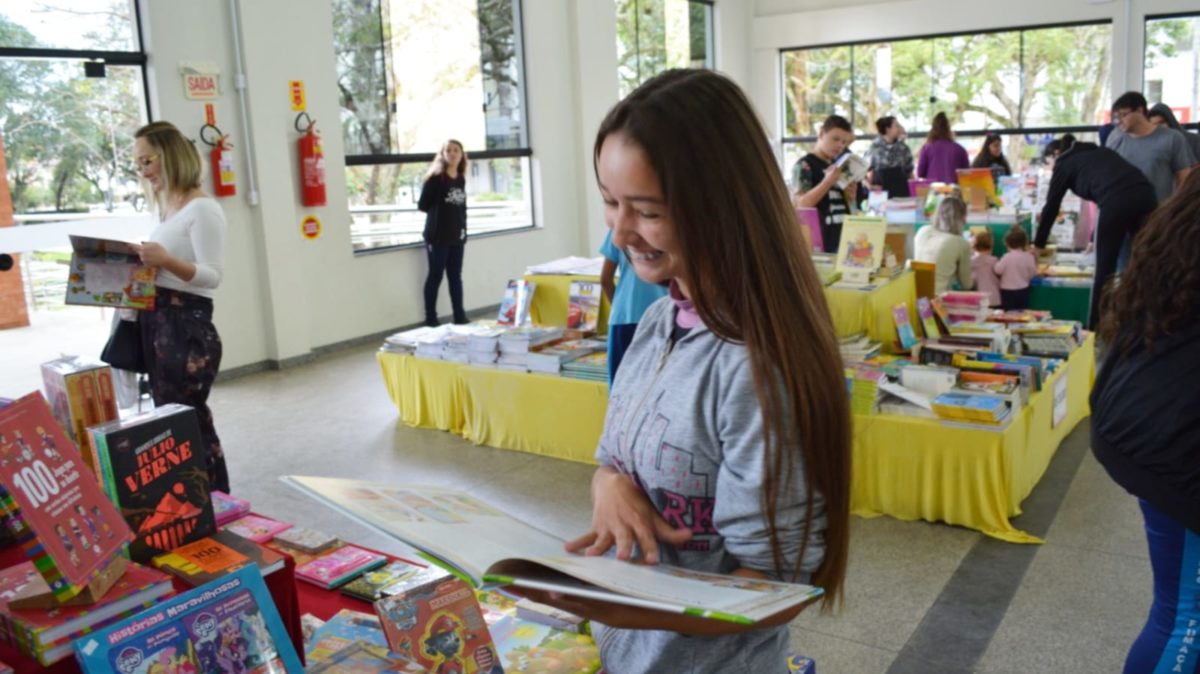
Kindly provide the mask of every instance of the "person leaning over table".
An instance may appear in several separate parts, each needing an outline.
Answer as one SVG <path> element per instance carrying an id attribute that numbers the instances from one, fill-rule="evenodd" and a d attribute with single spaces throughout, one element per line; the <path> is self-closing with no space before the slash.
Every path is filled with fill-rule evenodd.
<path id="1" fill-rule="evenodd" d="M 1107 280 L 1117 271 L 1119 255 L 1123 247 L 1132 241 L 1145 220 L 1156 209 L 1157 199 L 1154 188 L 1142 172 L 1114 151 L 1091 143 L 1076 141 L 1073 135 L 1067 134 L 1049 143 L 1043 152 L 1046 162 L 1053 169 L 1044 207 L 1038 218 L 1034 247 L 1037 254 L 1046 247 L 1052 227 L 1058 216 L 1062 200 L 1068 190 L 1084 199 L 1093 201 L 1098 205 L 1099 214 L 1095 232 L 1096 260 L 1087 325 L 1093 330 L 1100 322 L 1100 298 Z"/>
<path id="2" fill-rule="evenodd" d="M 1200 673 L 1200 651 L 1195 645 L 1200 619 L 1200 456 L 1200 349 L 1200 266 L 1200 173 L 1193 172 L 1175 195 L 1151 216 L 1140 234 L 1120 283 L 1107 290 L 1099 333 L 1108 350 L 1091 395 L 1091 444 L 1094 454 L 1111 478 L 1138 500 L 1144 519 L 1153 579 L 1152 603 L 1147 621 L 1131 647 L 1124 665 L 1125 674 L 1152 672 Z"/>
<path id="3" fill-rule="evenodd" d="M 196 409 L 202 437 L 208 449 L 207 467 L 210 489 L 230 493 L 230 483 L 223 451 L 207 401 L 222 358 L 222 342 L 212 321 L 214 292 L 222 280 L 227 225 L 220 205 L 200 189 L 202 162 L 196 149 L 170 122 L 158 121 L 136 130 L 133 153 L 137 170 L 159 220 L 149 239 L 138 247 L 142 263 L 159 268 L 155 309 L 138 313 L 143 347 L 152 397 L 156 406 L 177 402 Z"/>
<path id="4" fill-rule="evenodd" d="M 838 604 L 848 556 L 850 456 L 850 415 L 835 333 L 821 284 L 805 245 L 766 134 L 749 100 L 731 80 L 710 70 L 669 70 L 642 84 L 608 113 L 597 133 L 593 161 L 614 243 L 627 253 L 638 276 L 648 283 L 670 285 L 670 294 L 647 309 L 615 380 L 595 458 L 600 465 L 592 480 L 593 519 L 589 532 L 566 544 L 566 550 L 648 564 L 666 563 L 692 570 L 816 585 L 824 589 L 826 607 Z M 790 622 L 803 607 L 786 609 L 751 626 L 534 591 L 519 592 L 591 620 L 605 670 L 619 674 L 785 672 Z"/>
<path id="5" fill-rule="evenodd" d="M 837 253 L 845 217 L 854 211 L 858 190 L 858 183 L 850 183 L 844 189 L 837 186 L 842 171 L 834 163 L 847 149 L 855 139 L 848 120 L 838 115 L 831 115 L 823 121 L 813 152 L 807 154 L 797 161 L 793 168 L 793 183 L 796 190 L 791 200 L 796 208 L 808 207 L 817 209 L 825 252 Z"/>

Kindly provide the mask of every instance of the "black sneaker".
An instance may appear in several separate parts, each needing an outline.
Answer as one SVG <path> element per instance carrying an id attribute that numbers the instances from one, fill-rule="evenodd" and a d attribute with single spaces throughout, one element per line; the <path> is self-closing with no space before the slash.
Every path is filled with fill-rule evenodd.
<path id="1" fill-rule="evenodd" d="M 437 327 L 441 325 L 437 318 L 427 318 L 425 321 L 425 325 L 428 327 Z"/>
<path id="2" fill-rule="evenodd" d="M 453 318 L 453 323 L 457 325 L 465 325 L 471 322 L 466 316 L 461 316 Z"/>

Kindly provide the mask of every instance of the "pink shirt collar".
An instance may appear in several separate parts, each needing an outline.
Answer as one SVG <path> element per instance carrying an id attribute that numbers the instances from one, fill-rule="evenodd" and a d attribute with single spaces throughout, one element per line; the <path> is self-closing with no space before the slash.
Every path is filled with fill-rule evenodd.
<path id="1" fill-rule="evenodd" d="M 675 323 L 677 327 L 684 329 L 691 329 L 702 323 L 700 317 L 696 311 L 692 300 L 684 298 L 676 281 L 672 279 L 669 285 L 669 294 L 676 306 L 677 310 L 675 317 Z"/>

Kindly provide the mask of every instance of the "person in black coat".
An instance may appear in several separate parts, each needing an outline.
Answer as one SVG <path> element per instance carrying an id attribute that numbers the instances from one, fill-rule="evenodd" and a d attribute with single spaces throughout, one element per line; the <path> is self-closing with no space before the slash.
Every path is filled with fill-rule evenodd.
<path id="1" fill-rule="evenodd" d="M 467 202 L 465 186 L 465 175 L 467 168 L 467 156 L 460 141 L 450 139 L 442 146 L 426 174 L 418 204 L 418 209 L 427 214 L 423 234 L 429 267 L 424 289 L 425 325 L 432 327 L 439 325 L 436 303 L 443 275 L 448 278 L 454 324 L 464 324 L 468 322 L 463 304 L 462 272 L 466 236 Z"/>
<path id="2" fill-rule="evenodd" d="M 1200 654 L 1190 647 L 1200 625 L 1200 472 L 1200 351 L 1200 266 L 1200 172 L 1193 172 L 1178 192 L 1151 217 L 1138 237 L 1130 262 L 1119 283 L 1105 295 L 1105 312 L 1099 333 L 1109 348 L 1091 396 L 1092 452 L 1114 481 L 1138 498 L 1144 517 L 1154 584 L 1153 600 L 1148 621 L 1132 647 L 1123 670 L 1127 673 L 1161 671 L 1200 673 Z"/>
<path id="3" fill-rule="evenodd" d="M 1142 172 L 1113 151 L 1088 142 L 1077 142 L 1072 134 L 1067 134 L 1047 145 L 1043 155 L 1054 167 L 1045 205 L 1040 215 L 1033 247 L 1040 250 L 1045 247 L 1053 224 L 1059 213 L 1062 200 L 1068 189 L 1082 198 L 1096 202 L 1099 208 L 1099 216 L 1095 232 L 1096 263 L 1087 325 L 1093 329 L 1100 323 L 1099 302 L 1106 281 L 1116 270 L 1121 250 L 1126 241 L 1132 241 L 1142 224 L 1158 203 L 1153 187 Z"/>

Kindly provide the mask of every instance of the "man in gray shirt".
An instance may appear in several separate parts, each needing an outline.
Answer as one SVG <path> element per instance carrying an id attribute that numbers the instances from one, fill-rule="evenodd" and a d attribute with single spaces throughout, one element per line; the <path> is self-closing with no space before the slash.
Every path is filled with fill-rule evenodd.
<path id="1" fill-rule="evenodd" d="M 1122 133 L 1110 134 L 1106 145 L 1144 173 L 1153 186 L 1160 203 L 1170 197 L 1186 175 L 1189 168 L 1196 163 L 1196 158 L 1181 133 L 1169 128 L 1156 126 L 1148 120 L 1146 99 L 1139 92 L 1126 92 L 1114 102 L 1113 112 Z"/>

